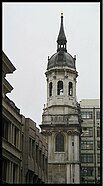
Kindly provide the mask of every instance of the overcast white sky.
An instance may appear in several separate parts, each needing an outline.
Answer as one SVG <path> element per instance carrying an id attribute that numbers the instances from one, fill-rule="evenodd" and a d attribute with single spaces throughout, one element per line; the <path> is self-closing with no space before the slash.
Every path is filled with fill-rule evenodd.
<path id="1" fill-rule="evenodd" d="M 72 56 L 76 55 L 76 64 L 77 70 L 79 75 L 77 79 L 77 100 L 93 98 L 100 99 L 100 3 L 59 3 L 40 3 L 42 2 L 34 3 L 17 3 L 2 3 L 3 10 L 2 17 L 3 22 L 2 25 L 2 31 L 3 35 L 2 44 L 3 42 L 2 48 L 5 53 L 16 68 L 16 70 L 13 74 L 9 74 L 6 78 L 14 88 L 12 92 L 7 95 L 10 99 L 14 101 L 17 107 L 21 110 L 21 114 L 25 116 L 30 118 L 36 122 L 38 127 L 41 122 L 43 107 L 46 102 L 46 92 L 47 94 L 46 85 L 46 79 L 45 74 L 47 66 L 47 58 L 55 53 L 57 48 L 57 42 L 56 42 L 60 27 L 60 20 L 61 12 L 63 12 L 64 18 L 64 28 L 67 40 L 67 50 Z"/>

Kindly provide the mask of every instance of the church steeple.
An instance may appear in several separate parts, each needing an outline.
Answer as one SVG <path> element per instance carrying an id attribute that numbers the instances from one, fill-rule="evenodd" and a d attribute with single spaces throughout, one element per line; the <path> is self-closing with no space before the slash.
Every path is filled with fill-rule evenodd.
<path id="1" fill-rule="evenodd" d="M 43 111 L 42 117 L 41 132 L 44 136 L 48 144 L 48 184 L 56 184 L 54 183 L 61 184 L 79 184 L 80 182 L 80 146 L 79 148 L 80 140 L 80 135 L 81 130 L 78 110 L 76 98 L 76 79 L 78 74 L 76 70 L 75 63 L 75 59 L 67 52 L 66 47 L 67 40 L 64 32 L 63 23 L 63 14 L 61 14 L 61 18 L 60 29 L 59 34 L 57 40 L 57 52 L 48 58 L 47 71 L 45 72 L 47 83 L 47 102 Z"/>
<path id="2" fill-rule="evenodd" d="M 63 13 L 61 13 L 61 22 L 59 34 L 57 40 L 57 53 L 59 51 L 63 51 L 67 52 L 66 47 L 66 42 L 67 42 L 64 30 L 63 23 Z"/>

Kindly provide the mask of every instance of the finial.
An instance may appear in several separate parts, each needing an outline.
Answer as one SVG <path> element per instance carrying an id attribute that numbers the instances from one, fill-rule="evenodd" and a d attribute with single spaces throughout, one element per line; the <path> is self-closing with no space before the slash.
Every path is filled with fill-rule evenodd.
<path id="1" fill-rule="evenodd" d="M 74 59 L 76 60 L 76 55 L 74 55 Z"/>
<path id="2" fill-rule="evenodd" d="M 63 12 L 61 12 L 61 16 L 63 16 Z"/>
<path id="3" fill-rule="evenodd" d="M 67 43 L 66 37 L 64 32 L 63 21 L 63 12 L 61 12 L 61 21 L 59 34 L 57 40 L 57 52 L 60 51 L 66 51 L 64 52 L 68 51 L 66 49 L 66 41 Z"/>

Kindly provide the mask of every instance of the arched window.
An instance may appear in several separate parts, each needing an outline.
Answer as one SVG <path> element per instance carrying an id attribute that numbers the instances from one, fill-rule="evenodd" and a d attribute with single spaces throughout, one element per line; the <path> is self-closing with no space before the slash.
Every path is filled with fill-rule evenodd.
<path id="1" fill-rule="evenodd" d="M 55 138 L 55 151 L 58 152 L 64 152 L 64 135 L 63 135 L 60 133 L 58 133 Z"/>
<path id="2" fill-rule="evenodd" d="M 73 94 L 73 86 L 72 82 L 69 82 L 69 86 L 68 89 L 69 87 L 69 92 L 68 92 L 71 97 Z"/>
<path id="3" fill-rule="evenodd" d="M 49 96 L 52 96 L 52 82 L 50 82 L 49 85 Z"/>
<path id="4" fill-rule="evenodd" d="M 62 81 L 58 81 L 57 88 L 57 95 L 63 95 L 63 82 Z"/>

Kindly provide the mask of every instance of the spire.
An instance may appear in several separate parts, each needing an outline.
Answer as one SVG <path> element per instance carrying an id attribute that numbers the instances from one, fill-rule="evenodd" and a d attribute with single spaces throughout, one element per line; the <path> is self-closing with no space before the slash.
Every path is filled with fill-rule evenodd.
<path id="1" fill-rule="evenodd" d="M 57 40 L 57 52 L 60 51 L 66 51 L 64 52 L 68 51 L 66 49 L 66 41 L 67 43 L 66 37 L 64 32 L 63 21 L 63 13 L 61 13 L 61 22 L 59 34 Z"/>

